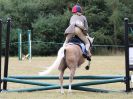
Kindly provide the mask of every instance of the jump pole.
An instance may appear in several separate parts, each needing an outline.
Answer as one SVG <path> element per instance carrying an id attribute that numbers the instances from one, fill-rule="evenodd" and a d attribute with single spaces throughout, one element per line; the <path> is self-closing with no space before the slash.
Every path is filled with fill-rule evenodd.
<path id="1" fill-rule="evenodd" d="M 22 30 L 20 29 L 16 30 L 18 31 L 18 59 L 21 60 L 22 60 Z M 28 44 L 28 55 L 29 61 L 31 61 L 32 55 L 31 42 L 31 30 L 28 30 L 27 32 L 28 38 L 28 42 L 27 40 Z"/>
<path id="2" fill-rule="evenodd" d="M 19 60 L 22 60 L 22 30 L 20 29 L 16 30 L 18 31 L 18 56 Z"/>
<path id="3" fill-rule="evenodd" d="M 8 69 L 9 55 L 9 48 L 10 34 L 11 20 L 9 17 L 7 20 L 7 25 L 6 38 L 6 42 L 5 55 L 4 69 L 4 78 L 8 76 Z M 3 89 L 6 90 L 7 88 L 7 81 L 4 81 L 3 84 Z"/>
<path id="4" fill-rule="evenodd" d="M 31 30 L 28 30 L 28 52 L 29 56 L 29 60 L 30 62 L 32 57 L 31 54 L 32 56 L 31 47 Z"/>
<path id="5" fill-rule="evenodd" d="M 1 56 L 2 48 L 2 20 L 0 18 L 0 93 L 1 91 L 1 82 L 2 84 L 1 75 L 1 60 L 2 54 Z"/>
<path id="6" fill-rule="evenodd" d="M 3 81 L 11 82 L 25 84 L 35 85 L 42 86 L 50 86 L 52 84 L 49 83 L 39 82 L 27 80 L 24 80 L 12 78 L 3 78 Z M 52 85 L 54 85 L 53 83 Z"/>
<path id="7" fill-rule="evenodd" d="M 8 78 L 22 79 L 29 80 L 43 80 L 45 79 L 50 80 L 55 80 L 59 79 L 59 76 L 56 76 L 53 75 L 49 76 L 9 76 Z M 74 76 L 74 80 L 80 80 L 80 79 L 84 80 L 93 79 L 91 80 L 105 79 L 113 79 L 118 78 L 122 78 L 125 76 L 96 76 L 89 75 L 85 76 Z M 69 79 L 69 76 L 64 76 L 63 79 Z"/>
<path id="8" fill-rule="evenodd" d="M 97 92 L 102 92 L 106 93 L 113 92 L 119 92 L 117 91 L 108 90 L 102 89 L 92 88 L 88 88 L 80 86 L 76 86 L 78 87 L 74 87 L 71 89 L 83 91 Z M 43 91 L 44 88 L 47 88 L 45 87 L 37 87 L 35 88 L 30 88 L 20 89 L 10 90 L 10 89 L 5 92 L 28 92 L 39 91 Z M 65 87 L 63 87 L 67 89 L 69 87 L 67 86 Z M 48 90 L 53 90 L 51 89 L 47 89 Z M 53 87 L 51 86 L 53 85 L 49 86 L 49 87 Z M 59 88 L 60 87 L 56 88 L 59 89 Z M 46 89 L 45 89 L 45 90 L 46 90 Z"/>
<path id="9" fill-rule="evenodd" d="M 100 80 L 96 81 L 92 81 L 88 82 L 78 83 L 72 84 L 72 89 L 81 90 L 79 89 L 81 88 L 77 89 L 77 87 L 82 86 L 96 85 L 103 84 L 111 83 L 122 82 L 124 81 L 124 78 L 116 78 L 114 79 L 102 80 L 98 81 Z M 60 87 L 60 85 L 56 85 L 50 84 L 51 86 L 42 87 L 36 88 L 30 88 L 20 89 L 9 91 L 12 92 L 26 92 L 39 91 L 46 90 L 59 89 Z M 15 80 L 11 79 L 9 80 L 8 78 L 6 79 L 10 82 L 15 82 L 16 78 Z M 63 85 L 64 88 L 68 88 L 69 85 L 65 84 L 67 85 Z M 18 80 L 21 82 L 18 82 L 18 83 L 26 83 L 22 81 L 22 82 L 20 81 L 22 80 Z M 89 89 L 87 90 L 87 88 L 85 88 L 85 90 L 89 91 L 91 91 Z M 82 89 L 83 91 L 83 88 Z"/>

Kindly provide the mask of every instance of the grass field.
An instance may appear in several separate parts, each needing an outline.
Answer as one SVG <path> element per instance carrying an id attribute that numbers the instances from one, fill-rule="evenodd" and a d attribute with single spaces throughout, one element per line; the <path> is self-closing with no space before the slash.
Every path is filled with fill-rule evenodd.
<path id="1" fill-rule="evenodd" d="M 61 94 L 58 89 L 55 90 L 45 91 L 32 92 L 28 93 L 29 92 L 19 93 L 4 93 L 4 92 L 0 94 L 0 99 L 133 99 L 133 93 L 129 93 L 129 94 L 123 92 L 109 93 L 102 93 L 90 92 L 78 91 L 72 90 L 74 91 L 70 94 L 71 93 L 67 93 L 67 90 L 65 90 L 65 94 Z M 124 56 L 122 55 L 120 56 L 94 56 L 92 57 L 91 66 L 89 71 L 85 70 L 85 65 L 88 63 L 84 63 L 80 68 L 77 68 L 76 73 L 76 75 L 124 75 L 125 71 L 125 69 Z M 28 60 L 20 61 L 15 57 L 11 57 L 9 61 L 9 75 L 38 75 L 38 71 L 39 72 L 45 69 L 53 63 L 56 57 L 33 57 L 32 61 L 30 63 Z M 125 90 L 125 84 L 123 83 L 117 83 L 115 84 L 108 84 L 95 86 L 93 87 L 100 88 L 114 90 Z M 20 84 L 8 83 L 8 88 L 11 89 L 24 88 L 37 87 L 35 86 Z M 52 71 L 50 75 L 58 75 L 59 73 L 60 72 L 56 69 Z M 56 83 L 60 83 L 59 82 L 58 80 L 52 81 L 53 80 L 49 80 L 44 82 Z M 69 75 L 69 70 L 65 70 L 65 75 Z M 74 80 L 73 83 L 79 82 L 83 82 L 80 80 Z M 63 82 L 68 83 L 68 79 Z M 3 59 L 2 59 L 3 61 L 5 60 Z M 3 70 L 3 67 L 2 68 Z"/>

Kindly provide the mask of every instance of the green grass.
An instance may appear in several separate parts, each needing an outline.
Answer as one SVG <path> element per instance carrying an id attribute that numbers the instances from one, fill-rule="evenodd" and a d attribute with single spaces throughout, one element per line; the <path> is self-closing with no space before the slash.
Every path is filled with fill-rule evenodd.
<path id="1" fill-rule="evenodd" d="M 128 94 L 124 93 L 107 93 L 109 94 L 105 93 L 107 94 L 103 93 L 99 93 L 85 92 L 74 92 L 70 94 L 69 93 L 61 94 L 59 92 L 55 91 L 49 92 L 51 91 L 47 92 L 49 91 L 45 92 L 40 92 L 24 93 L 3 93 L 0 95 L 0 99 L 132 99 L 133 97 L 132 93 Z"/>
<path id="2" fill-rule="evenodd" d="M 72 90 L 74 91 L 70 94 L 71 93 L 67 93 L 67 90 L 65 90 L 65 94 L 61 94 L 58 89 L 55 90 L 45 91 L 32 92 L 16 93 L 6 93 L 4 92 L 0 94 L 0 99 L 133 99 L 133 94 L 131 93 L 128 94 L 124 92 L 108 93 L 102 93 L 88 92 L 78 91 Z M 80 68 L 77 68 L 76 73 L 76 75 L 124 75 L 125 73 L 125 69 L 124 56 L 122 55 L 118 56 L 93 56 L 92 58 L 90 70 L 88 71 L 85 70 L 85 65 L 88 63 L 84 63 Z M 38 75 L 38 71 L 39 72 L 45 69 L 53 63 L 56 57 L 33 57 L 32 61 L 30 63 L 28 60 L 20 61 L 15 57 L 11 57 L 9 61 L 9 75 Z M 123 83 L 117 83 L 115 84 L 108 84 L 95 86 L 93 87 L 100 88 L 114 90 L 125 90 L 125 84 Z M 20 84 L 8 83 L 8 87 L 9 89 L 26 88 L 37 87 L 35 86 Z M 59 73 L 60 72 L 56 69 L 52 71 L 50 75 L 58 75 Z M 50 80 L 48 81 L 44 81 L 46 82 L 59 83 L 58 79 L 54 81 Z M 74 80 L 73 83 L 82 82 L 84 82 L 80 80 Z M 65 75 L 69 75 L 69 71 L 68 68 L 65 72 Z M 68 79 L 64 81 L 65 84 L 68 83 Z"/>

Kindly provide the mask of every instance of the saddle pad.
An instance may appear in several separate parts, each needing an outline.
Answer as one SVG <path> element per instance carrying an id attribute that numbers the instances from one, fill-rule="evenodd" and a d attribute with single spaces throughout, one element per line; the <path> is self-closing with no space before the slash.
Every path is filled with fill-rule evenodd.
<path id="1" fill-rule="evenodd" d="M 83 55 L 87 56 L 87 51 L 85 47 L 85 45 L 81 39 L 80 41 L 80 37 L 79 39 L 77 36 L 73 37 L 69 42 L 71 44 L 72 43 L 80 46 L 80 47 L 82 51 Z"/>

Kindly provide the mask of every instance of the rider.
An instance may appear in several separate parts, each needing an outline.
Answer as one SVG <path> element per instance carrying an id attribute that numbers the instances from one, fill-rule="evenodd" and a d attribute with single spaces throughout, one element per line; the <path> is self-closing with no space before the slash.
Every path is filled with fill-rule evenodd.
<path id="1" fill-rule="evenodd" d="M 89 40 L 85 37 L 88 35 L 88 25 L 86 17 L 83 15 L 82 14 L 82 7 L 81 9 L 80 5 L 76 4 L 72 9 L 73 16 L 72 16 L 70 20 L 70 24 L 68 28 L 66 29 L 64 35 L 65 33 L 66 38 L 64 43 L 63 46 L 65 46 L 69 41 L 72 37 L 76 35 L 77 36 L 85 43 L 85 45 L 88 55 L 87 54 L 87 59 L 90 60 L 91 54 L 90 49 L 89 51 L 90 44 Z"/>

